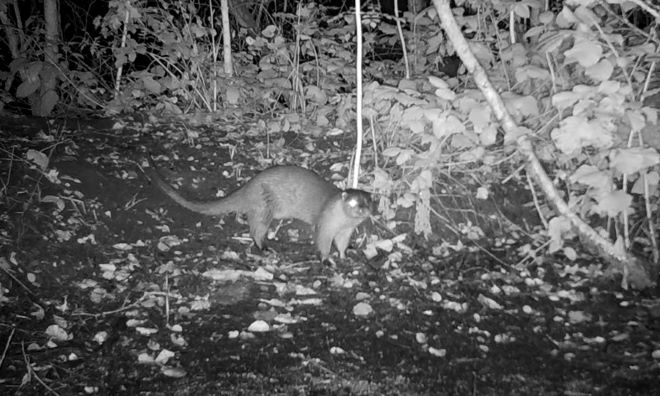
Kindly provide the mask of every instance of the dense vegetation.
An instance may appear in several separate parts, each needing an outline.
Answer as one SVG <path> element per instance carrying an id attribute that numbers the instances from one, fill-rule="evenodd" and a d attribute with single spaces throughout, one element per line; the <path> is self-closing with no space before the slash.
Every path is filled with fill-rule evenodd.
<path id="1" fill-rule="evenodd" d="M 454 292 L 491 311 L 504 309 L 484 293 L 520 298 L 518 310 L 540 321 L 541 309 L 528 312 L 528 296 L 584 302 L 589 292 L 599 304 L 611 297 L 578 289 L 588 282 L 610 282 L 642 289 L 654 285 L 659 271 L 658 216 L 660 141 L 656 132 L 659 80 L 655 71 L 658 50 L 657 23 L 660 10 L 648 1 L 566 1 L 548 9 L 542 1 L 455 1 L 451 14 L 469 48 L 450 35 L 439 2 L 409 2 L 398 18 L 370 2 L 361 9 L 362 36 L 356 36 L 355 9 L 331 2 L 229 2 L 229 25 L 223 25 L 220 2 L 109 1 L 90 4 L 83 10 L 76 1 L 45 2 L 1 2 L 0 103 L 4 116 L 30 113 L 56 120 L 21 131 L 12 121 L 2 128 L 2 232 L 0 304 L 8 351 L 17 330 L 33 327 L 19 323 L 20 315 L 39 321 L 50 315 L 56 318 L 44 334 L 58 342 L 71 341 L 70 325 L 53 311 L 82 315 L 55 298 L 57 286 L 45 287 L 39 263 L 65 265 L 71 258 L 80 272 L 64 271 L 75 305 L 102 304 L 105 313 L 95 318 L 140 316 L 153 307 L 169 306 L 169 287 L 180 288 L 177 298 L 197 301 L 176 314 L 195 324 L 192 311 L 212 306 L 190 279 L 182 278 L 177 246 L 191 242 L 184 237 L 143 238 L 138 230 L 151 222 L 168 222 L 168 213 L 140 207 L 137 186 L 146 151 L 168 152 L 168 160 L 196 160 L 189 165 L 197 171 L 229 167 L 224 176 L 241 180 L 240 170 L 290 162 L 325 170 L 327 178 L 344 182 L 355 141 L 358 93 L 362 95 L 363 144 L 361 186 L 374 194 L 378 214 L 373 226 L 361 232 L 362 257 L 411 289 L 422 290 L 457 323 L 453 332 L 463 337 L 449 354 L 472 353 L 465 320 L 470 310 Z M 296 276 L 275 262 L 242 255 L 239 248 L 212 250 L 213 259 L 200 259 L 189 246 L 183 250 L 198 272 L 215 281 L 208 266 L 242 259 L 288 277 Z M 564 317 L 571 326 L 599 320 L 585 309 L 551 307 L 544 314 Z M 166 275 L 166 282 L 137 276 L 150 248 L 159 254 L 148 271 Z M 465 274 L 461 259 L 479 268 L 474 277 L 492 285 L 458 287 Z M 110 127 L 89 123 L 103 133 L 96 136 L 70 119 L 112 117 Z M 146 348 L 137 359 L 155 360 L 169 377 L 186 375 L 166 365 L 170 356 L 150 356 Z M 357 92 L 356 40 L 363 42 L 362 92 Z M 415 340 L 435 357 L 443 357 L 447 349 L 434 347 L 423 331 Z M 117 312 L 109 307 L 136 291 L 145 294 Z M 646 358 L 656 359 L 657 340 L 644 333 Z M 270 283 L 274 278 L 240 272 L 218 275 L 221 279 L 244 276 Z M 128 218 L 111 218 L 109 206 L 122 204 Z M 494 322 L 479 337 L 508 333 Z M 484 374 L 482 385 L 496 393 L 498 381 Z M 389 391 L 408 389 L 404 383 L 378 382 Z M 72 170 L 58 162 L 72 158 L 86 171 Z M 546 378 L 519 392 L 546 390 Z M 101 183 L 85 191 L 85 174 Z M 83 257 L 102 262 L 99 268 L 86 268 Z M 452 384 L 456 393 L 470 387 L 462 379 Z M 493 87 L 491 92 L 479 78 L 481 67 Z M 523 297 L 506 287 L 534 289 Z M 346 287 L 347 279 L 331 278 L 330 285 Z M 405 265 L 414 263 L 416 274 L 408 280 Z M 559 330 L 543 323 L 538 331 L 552 333 Z M 504 109 L 496 109 L 492 95 L 503 100 Z M 465 52 L 475 55 L 480 69 L 471 64 Z M 39 301 L 34 302 L 34 288 L 44 288 Z M 639 363 L 652 378 L 651 362 Z M 223 40 L 222 28 L 229 28 L 230 42 Z M 564 338 L 553 357 L 570 343 Z M 236 328 L 248 327 L 232 315 Z M 12 362 L 12 379 L 21 370 Z M 591 390 L 593 382 L 575 389 Z M 384 287 L 382 279 L 369 287 Z M 258 320 L 274 320 L 264 313 Z M 651 313 L 649 327 L 657 326 Z"/>

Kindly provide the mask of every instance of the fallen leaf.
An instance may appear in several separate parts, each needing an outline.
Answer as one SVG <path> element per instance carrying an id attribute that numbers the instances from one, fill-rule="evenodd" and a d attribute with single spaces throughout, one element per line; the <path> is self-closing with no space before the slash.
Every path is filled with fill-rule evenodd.
<path id="1" fill-rule="evenodd" d="M 361 302 L 357 304 L 356 304 L 353 309 L 353 314 L 357 316 L 366 316 L 372 313 L 373 311 L 372 307 L 367 303 Z"/>
<path id="2" fill-rule="evenodd" d="M 249 332 L 266 332 L 270 331 L 270 326 L 265 321 L 259 320 L 257 320 L 250 324 L 251 325 L 247 328 Z"/>

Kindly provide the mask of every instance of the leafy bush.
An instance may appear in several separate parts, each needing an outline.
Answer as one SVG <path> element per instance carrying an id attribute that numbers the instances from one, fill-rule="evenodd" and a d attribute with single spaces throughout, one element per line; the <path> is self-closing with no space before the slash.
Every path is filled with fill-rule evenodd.
<path id="1" fill-rule="evenodd" d="M 651 75 L 651 57 L 658 42 L 650 36 L 630 27 L 630 23 L 605 6 L 566 5 L 558 15 L 548 12 L 539 13 L 525 35 L 525 44 L 511 43 L 508 29 L 475 32 L 471 44 L 518 124 L 526 126 L 517 131 L 518 136 L 499 136 L 498 127 L 480 92 L 474 89 L 457 90 L 458 83 L 456 79 L 443 80 L 431 77 L 429 81 L 402 81 L 397 88 L 372 84 L 364 92 L 368 115 L 386 127 L 382 137 L 388 147 L 383 154 L 397 165 L 386 165 L 388 172 L 376 171 L 376 188 L 386 194 L 395 193 L 390 203 L 381 203 L 381 208 L 416 205 L 415 230 L 426 235 L 431 233 L 429 217 L 432 209 L 430 203 L 436 189 L 434 182 L 442 172 L 450 172 L 457 178 L 472 178 L 483 188 L 508 175 L 499 173 L 517 168 L 517 160 L 504 169 L 500 164 L 515 156 L 515 139 L 522 134 L 533 136 L 536 151 L 574 211 L 623 243 L 630 241 L 628 216 L 635 213 L 637 225 L 645 208 L 641 205 L 645 191 L 653 213 L 657 210 L 658 162 L 657 141 L 650 126 L 656 123 L 656 109 L 640 104 L 644 84 Z M 550 222 L 551 250 L 563 248 L 563 237 L 572 236 L 561 217 Z M 477 26 L 493 26 L 486 17 L 474 25 L 475 17 L 459 18 L 465 32 Z M 648 236 L 640 233 L 654 224 L 637 228 L 639 237 L 646 237 L 643 245 L 648 245 Z M 540 208 L 542 217 L 550 215 L 548 208 Z M 495 51 L 484 51 L 493 44 Z"/>

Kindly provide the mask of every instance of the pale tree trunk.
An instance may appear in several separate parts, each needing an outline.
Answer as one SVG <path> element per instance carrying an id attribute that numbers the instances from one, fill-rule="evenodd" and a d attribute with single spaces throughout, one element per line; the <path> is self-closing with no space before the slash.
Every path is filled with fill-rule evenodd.
<path id="1" fill-rule="evenodd" d="M 231 53 L 231 34 L 229 22 L 229 13 L 228 0 L 221 0 L 221 8 L 223 44 L 224 72 L 227 77 L 233 76 L 233 67 Z"/>

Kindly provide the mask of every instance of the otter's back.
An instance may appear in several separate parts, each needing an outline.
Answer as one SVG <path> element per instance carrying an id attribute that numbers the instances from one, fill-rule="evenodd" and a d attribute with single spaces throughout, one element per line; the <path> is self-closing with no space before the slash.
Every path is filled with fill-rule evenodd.
<path id="1" fill-rule="evenodd" d="M 244 196 L 249 197 L 251 202 L 262 202 L 270 207 L 273 218 L 295 218 L 310 224 L 316 224 L 326 201 L 340 194 L 341 190 L 312 171 L 307 169 L 295 166 L 276 166 L 262 171 L 253 178 L 242 188 Z M 259 208 L 250 208 L 254 210 Z"/>

